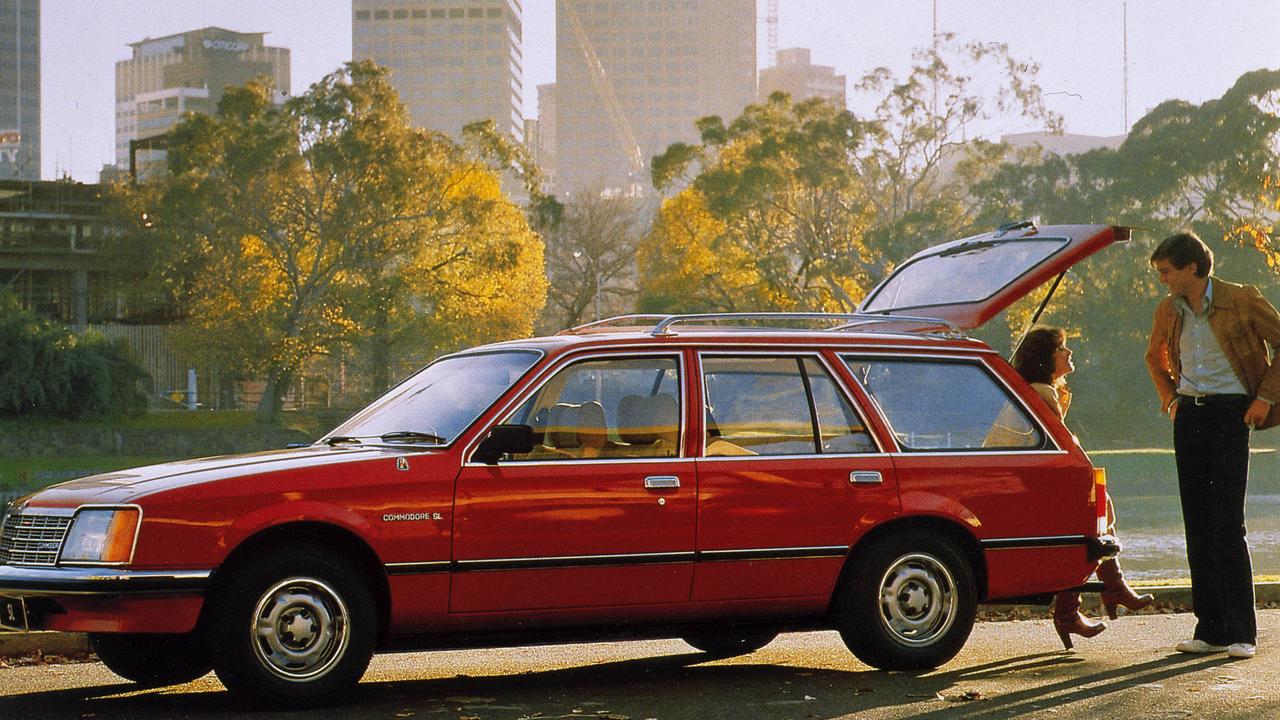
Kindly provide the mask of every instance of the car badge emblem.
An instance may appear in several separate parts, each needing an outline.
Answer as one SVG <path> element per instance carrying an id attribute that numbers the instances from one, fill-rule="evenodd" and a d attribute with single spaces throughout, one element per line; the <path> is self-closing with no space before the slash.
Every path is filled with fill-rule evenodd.
<path id="1" fill-rule="evenodd" d="M 403 457 L 397 457 L 397 469 L 401 471 L 405 471 L 409 470 L 409 464 L 407 458 Z"/>

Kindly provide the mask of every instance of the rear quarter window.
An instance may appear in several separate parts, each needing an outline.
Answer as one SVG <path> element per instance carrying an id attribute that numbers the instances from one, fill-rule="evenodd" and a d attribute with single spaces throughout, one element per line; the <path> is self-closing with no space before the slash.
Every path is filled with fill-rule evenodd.
<path id="1" fill-rule="evenodd" d="M 922 359 L 876 359 L 844 357 L 845 362 L 855 377 L 877 403 L 903 451 L 997 451 L 1045 449 L 1047 438 L 1026 411 L 984 365 L 974 361 Z"/>

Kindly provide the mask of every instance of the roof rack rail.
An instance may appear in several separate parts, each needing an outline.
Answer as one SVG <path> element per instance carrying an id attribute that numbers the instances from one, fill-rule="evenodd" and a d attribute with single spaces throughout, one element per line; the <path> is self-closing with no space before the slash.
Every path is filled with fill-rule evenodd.
<path id="1" fill-rule="evenodd" d="M 845 321 L 841 325 L 824 329 L 828 331 L 852 330 L 864 326 L 899 322 L 909 324 L 919 324 L 945 328 L 948 332 L 962 334 L 959 328 L 947 320 L 938 318 L 857 313 L 785 312 L 741 312 L 739 313 L 711 313 L 676 315 L 667 316 L 651 329 L 652 336 L 667 336 L 676 334 L 670 329 L 673 325 L 694 321 L 746 320 L 801 320 L 824 321 Z"/>
<path id="2" fill-rule="evenodd" d="M 557 335 L 589 333 L 595 331 L 601 331 L 610 327 L 636 325 L 646 325 L 659 322 L 673 316 L 666 314 L 630 314 L 601 319 L 591 322 L 578 325 L 559 331 Z"/>

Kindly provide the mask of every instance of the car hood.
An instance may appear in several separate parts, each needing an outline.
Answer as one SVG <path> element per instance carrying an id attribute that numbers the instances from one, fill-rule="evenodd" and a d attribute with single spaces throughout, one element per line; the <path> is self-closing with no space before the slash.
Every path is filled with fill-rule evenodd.
<path id="1" fill-rule="evenodd" d="M 301 448 L 191 459 L 98 474 L 53 485 L 18 501 L 17 506 L 74 507 L 88 503 L 121 503 L 134 502 L 144 496 L 177 488 L 250 475 L 300 470 L 356 462 L 409 453 L 423 453 L 422 447 L 352 446 L 329 447 L 321 445 Z"/>

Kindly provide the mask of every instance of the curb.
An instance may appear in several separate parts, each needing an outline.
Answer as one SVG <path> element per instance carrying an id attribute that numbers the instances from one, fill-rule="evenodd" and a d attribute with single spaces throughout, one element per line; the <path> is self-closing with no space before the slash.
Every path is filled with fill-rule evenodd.
<path id="1" fill-rule="evenodd" d="M 38 652 L 47 656 L 53 655 L 70 656 L 82 655 L 90 652 L 87 634 L 50 631 L 12 632 L 0 633 L 0 658 L 20 656 Z M 1140 593 L 1152 593 L 1156 599 L 1156 606 L 1189 608 L 1191 604 L 1191 585 L 1171 586 L 1144 587 L 1138 586 L 1133 589 Z M 1255 602 L 1259 604 L 1266 603 L 1280 603 L 1280 581 L 1255 583 Z M 1097 596 L 1089 592 L 1085 597 L 1085 606 L 1092 609 L 1098 606 Z M 998 603 L 990 607 L 1000 607 Z"/>

